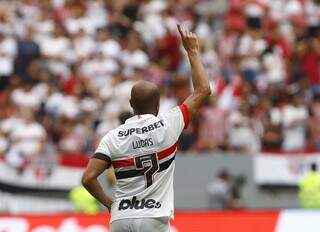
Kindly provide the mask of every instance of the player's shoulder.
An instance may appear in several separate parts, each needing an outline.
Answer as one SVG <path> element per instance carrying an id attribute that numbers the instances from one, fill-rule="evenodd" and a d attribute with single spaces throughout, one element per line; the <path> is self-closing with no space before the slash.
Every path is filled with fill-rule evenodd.
<path id="1" fill-rule="evenodd" d="M 112 129 L 106 133 L 102 139 L 106 140 L 111 141 L 117 140 L 119 138 L 118 134 L 119 136 L 119 131 L 125 131 L 128 127 L 129 126 L 128 123 L 124 123 L 113 129 Z"/>
<path id="2" fill-rule="evenodd" d="M 168 122 L 174 127 L 172 128 L 178 129 L 179 132 L 181 130 L 179 129 L 187 128 L 188 125 L 190 120 L 189 110 L 185 104 L 181 104 L 181 105 L 171 108 L 168 112 L 163 114 L 161 117 Z"/>
<path id="3" fill-rule="evenodd" d="M 180 107 L 178 106 L 174 106 L 176 107 L 173 107 L 170 109 L 164 112 L 163 112 L 160 114 L 158 115 L 165 115 L 179 113 L 180 111 Z"/>
<path id="4" fill-rule="evenodd" d="M 167 111 L 160 114 L 159 115 L 158 117 L 161 118 L 169 118 L 173 116 L 179 115 L 181 112 L 180 107 L 178 106 L 176 106 Z"/>

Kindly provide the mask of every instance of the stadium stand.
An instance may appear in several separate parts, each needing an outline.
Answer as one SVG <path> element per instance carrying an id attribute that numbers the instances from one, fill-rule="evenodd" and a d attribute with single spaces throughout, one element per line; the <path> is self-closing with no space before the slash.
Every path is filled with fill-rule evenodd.
<path id="1" fill-rule="evenodd" d="M 319 149 L 319 86 L 320 80 L 319 67 L 319 8 L 315 1 L 260 1 L 256 0 L 244 1 L 238 0 L 226 1 L 159 1 L 126 0 L 116 1 L 63 1 L 0 1 L 0 36 L 1 114 L 0 151 L 12 166 L 23 168 L 29 157 L 33 157 L 40 153 L 54 156 L 61 153 L 80 154 L 91 154 L 98 139 L 110 129 L 118 125 L 118 116 L 122 111 L 130 110 L 128 103 L 129 90 L 135 80 L 146 79 L 156 82 L 162 90 L 161 111 L 165 111 L 182 101 L 188 92 L 189 84 L 186 80 L 190 74 L 188 65 L 181 52 L 175 26 L 177 21 L 196 32 L 201 39 L 202 55 L 214 89 L 214 94 L 200 115 L 181 138 L 180 147 L 185 151 L 239 151 L 254 153 L 262 150 L 293 151 L 315 150 Z"/>

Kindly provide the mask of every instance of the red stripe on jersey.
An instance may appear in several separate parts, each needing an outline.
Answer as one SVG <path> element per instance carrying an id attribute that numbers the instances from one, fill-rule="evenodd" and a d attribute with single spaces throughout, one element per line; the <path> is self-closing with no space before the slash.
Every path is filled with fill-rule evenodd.
<path id="1" fill-rule="evenodd" d="M 186 105 L 185 104 L 181 104 L 179 107 L 181 111 L 183 116 L 184 124 L 185 125 L 184 128 L 185 129 L 188 127 L 190 119 L 189 111 Z"/>
<path id="2" fill-rule="evenodd" d="M 132 166 L 134 165 L 134 162 L 133 158 L 129 158 L 131 159 L 122 160 L 112 161 L 112 163 L 114 168 L 118 168 Z"/>
<path id="3" fill-rule="evenodd" d="M 165 158 L 169 156 L 174 152 L 175 152 L 177 148 L 177 144 L 174 144 L 174 145 L 164 150 L 157 153 L 158 160 L 164 159 Z"/>
<path id="4" fill-rule="evenodd" d="M 129 159 L 121 160 L 112 161 L 113 166 L 115 169 L 125 167 L 134 166 L 134 159 L 132 158 Z M 164 150 L 157 153 L 158 159 L 159 160 L 163 159 L 169 156 L 174 152 L 176 151 L 177 145 L 178 144 L 175 144 L 170 147 Z"/>

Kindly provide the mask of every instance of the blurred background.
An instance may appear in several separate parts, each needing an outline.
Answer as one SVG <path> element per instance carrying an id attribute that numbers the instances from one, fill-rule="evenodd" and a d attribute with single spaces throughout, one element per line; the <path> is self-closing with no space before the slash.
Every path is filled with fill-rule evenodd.
<path id="1" fill-rule="evenodd" d="M 29 231 L 45 232 L 50 231 L 108 231 L 108 214 L 80 185 L 80 179 L 85 166 L 102 136 L 132 114 L 129 103 L 130 90 L 135 81 L 143 79 L 155 82 L 161 90 L 161 113 L 183 102 L 190 92 L 190 68 L 176 29 L 176 23 L 180 22 L 184 28 L 194 31 L 199 36 L 202 58 L 214 92 L 199 114 L 180 137 L 175 180 L 175 205 L 178 210 L 172 231 L 256 231 L 311 232 L 320 226 L 320 212 L 296 210 L 300 208 L 315 209 L 320 208 L 320 126 L 320 2 L 316 0 L 1 0 L 0 5 L 0 231 L 20 232 Z M 112 170 L 101 176 L 100 180 L 107 192 L 111 195 L 115 181 Z M 52 222 L 48 228 L 41 224 Z M 305 217 L 310 228 L 306 228 Z"/>

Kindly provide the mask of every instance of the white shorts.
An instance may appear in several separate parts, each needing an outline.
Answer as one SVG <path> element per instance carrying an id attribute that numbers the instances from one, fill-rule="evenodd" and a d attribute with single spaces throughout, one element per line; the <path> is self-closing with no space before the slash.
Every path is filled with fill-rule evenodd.
<path id="1" fill-rule="evenodd" d="M 162 217 L 160 218 L 137 218 L 121 219 L 113 221 L 110 225 L 110 232 L 170 232 L 169 218 L 167 217 Z"/>

